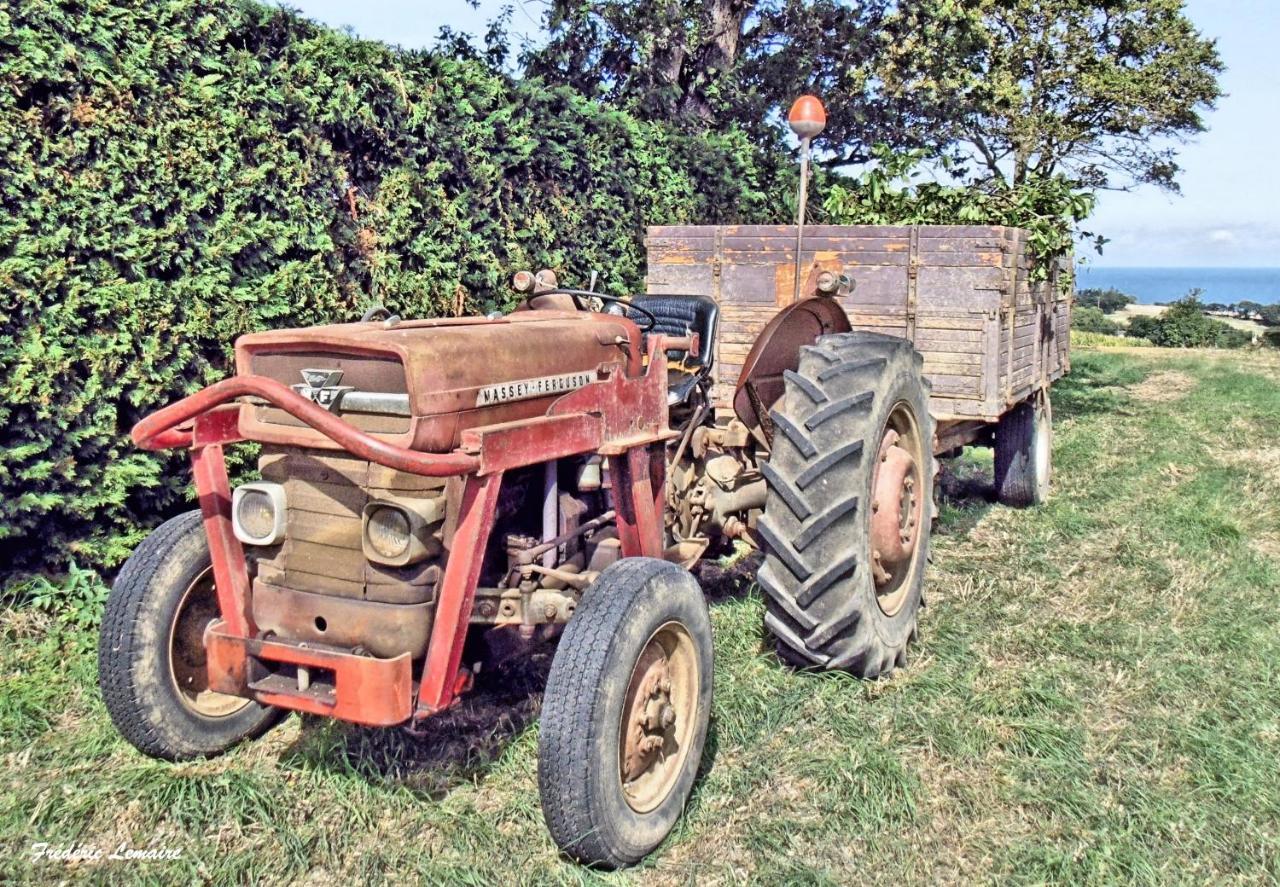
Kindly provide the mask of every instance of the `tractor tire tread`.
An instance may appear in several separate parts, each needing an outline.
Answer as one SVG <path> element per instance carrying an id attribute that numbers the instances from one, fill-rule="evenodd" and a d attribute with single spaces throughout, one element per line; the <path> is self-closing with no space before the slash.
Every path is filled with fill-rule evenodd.
<path id="1" fill-rule="evenodd" d="M 903 338 L 857 331 L 821 337 L 815 345 L 801 347 L 799 366 L 784 376 L 785 393 L 769 413 L 778 433 L 764 475 L 768 489 L 766 508 L 756 525 L 767 555 L 759 576 L 766 603 L 766 624 L 787 660 L 821 668 L 846 669 L 864 678 L 880 677 L 906 661 L 906 646 L 914 636 L 928 549 L 927 536 L 903 606 L 892 618 L 884 615 L 875 599 L 865 518 L 873 462 L 866 450 L 878 443 L 881 425 L 898 399 L 908 400 L 918 423 L 928 465 L 921 466 L 931 497 L 933 421 L 928 412 L 927 388 L 922 377 L 922 356 Z"/>

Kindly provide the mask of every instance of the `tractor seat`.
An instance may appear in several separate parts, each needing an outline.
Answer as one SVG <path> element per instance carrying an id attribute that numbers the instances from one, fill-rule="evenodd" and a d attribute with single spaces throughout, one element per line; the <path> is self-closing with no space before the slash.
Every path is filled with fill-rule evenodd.
<path id="1" fill-rule="evenodd" d="M 709 297 L 698 295 L 649 295 L 634 296 L 631 300 L 634 304 L 649 311 L 656 319 L 656 325 L 649 331 L 672 336 L 681 336 L 696 332 L 699 337 L 699 351 L 694 354 L 673 350 L 667 352 L 669 367 L 668 375 L 669 405 L 681 404 L 687 401 L 699 382 L 710 373 L 714 359 L 716 334 L 718 322 L 718 304 Z M 631 317 L 638 322 L 644 322 L 644 316 L 635 311 Z"/>

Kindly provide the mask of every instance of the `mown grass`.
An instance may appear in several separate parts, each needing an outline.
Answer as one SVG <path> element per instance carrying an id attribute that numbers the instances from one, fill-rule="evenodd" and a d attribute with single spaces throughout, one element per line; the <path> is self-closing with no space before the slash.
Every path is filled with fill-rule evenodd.
<path id="1" fill-rule="evenodd" d="M 920 642 L 907 669 L 882 683 L 787 671 L 766 651 L 761 634 L 761 602 L 746 577 L 713 604 L 718 669 L 714 723 L 702 779 L 678 831 L 646 864 L 629 872 L 600 875 L 561 861 L 541 825 L 535 777 L 537 691 L 550 651 L 490 679 L 482 692 L 420 738 L 292 718 L 262 741 L 214 761 L 172 766 L 143 759 L 114 734 L 96 693 L 91 648 L 31 609 L 5 611 L 0 655 L 0 881 L 359 883 L 398 880 L 485 884 L 515 882 L 755 882 L 1270 883 L 1280 879 L 1280 448 L 1280 357 L 1148 350 L 1076 353 L 1073 375 L 1054 389 L 1056 494 L 1042 509 L 1015 512 L 988 503 L 990 455 L 972 451 L 950 466 Z M 35 863 L 28 852 L 35 841 L 102 846 L 163 844 L 181 849 L 182 859 L 167 862 Z"/>

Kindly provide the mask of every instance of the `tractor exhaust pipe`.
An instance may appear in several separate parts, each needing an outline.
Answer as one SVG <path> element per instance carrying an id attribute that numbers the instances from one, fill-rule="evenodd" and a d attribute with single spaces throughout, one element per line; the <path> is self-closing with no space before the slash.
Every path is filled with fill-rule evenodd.
<path id="1" fill-rule="evenodd" d="M 546 462 L 544 466 L 544 475 L 542 513 L 542 544 L 546 544 L 556 539 L 559 529 L 559 508 L 558 461 L 553 459 Z M 556 546 L 547 549 L 542 556 L 542 566 L 549 569 L 555 567 L 558 553 Z"/>
<path id="2" fill-rule="evenodd" d="M 812 95 L 804 95 L 795 101 L 788 113 L 788 125 L 800 140 L 801 162 L 798 203 L 793 302 L 800 300 L 803 236 L 806 215 L 811 146 L 812 139 L 823 131 L 826 121 L 826 113 L 821 101 Z"/>

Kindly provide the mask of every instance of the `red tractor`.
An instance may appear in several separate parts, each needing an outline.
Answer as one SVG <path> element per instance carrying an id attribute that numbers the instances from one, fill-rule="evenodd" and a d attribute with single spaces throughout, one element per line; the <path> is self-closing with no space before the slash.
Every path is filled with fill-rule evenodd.
<path id="1" fill-rule="evenodd" d="M 935 433 L 920 356 L 907 339 L 854 330 L 838 301 L 823 294 L 799 299 L 765 324 L 741 369 L 732 410 L 714 407 L 710 392 L 720 309 L 705 295 L 616 296 L 562 288 L 546 273 L 516 275 L 522 306 L 506 316 L 425 320 L 371 315 L 356 323 L 246 335 L 236 345 L 237 373 L 138 422 L 132 437 L 145 449 L 189 449 L 200 508 L 162 524 L 122 568 L 107 605 L 100 642 L 100 682 L 109 712 L 123 736 L 146 755 L 176 760 L 217 754 L 266 730 L 288 709 L 374 726 L 412 725 L 456 703 L 496 641 L 560 637 L 545 692 L 539 738 L 539 787 L 547 826 L 564 851 L 585 862 L 617 867 L 639 860 L 664 840 L 690 795 L 707 731 L 712 691 L 712 637 L 707 605 L 688 567 L 735 544 L 767 553 L 758 578 L 768 600 L 766 623 L 786 660 L 877 677 L 903 663 L 920 604 L 933 508 Z M 261 443 L 260 481 L 230 488 L 223 448 L 244 440 Z"/>

